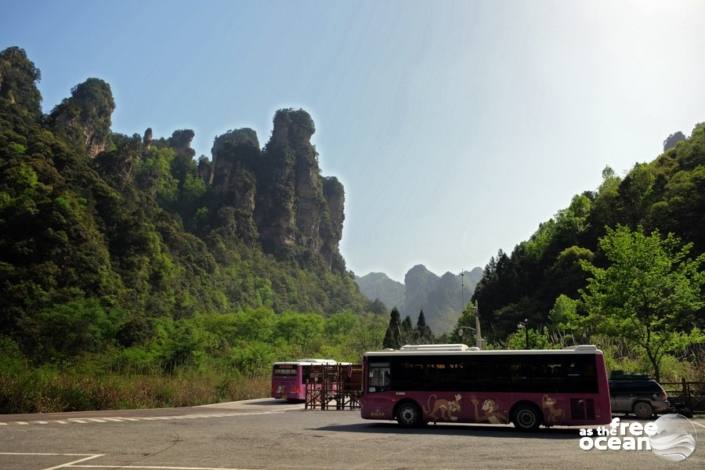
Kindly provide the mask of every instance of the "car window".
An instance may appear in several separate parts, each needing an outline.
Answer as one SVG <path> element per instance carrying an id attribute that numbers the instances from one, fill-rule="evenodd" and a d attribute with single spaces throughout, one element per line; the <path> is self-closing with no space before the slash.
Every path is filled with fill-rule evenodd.
<path id="1" fill-rule="evenodd" d="M 654 381 L 610 381 L 610 392 L 612 395 L 635 394 L 641 394 L 645 395 L 660 394 L 662 390 L 659 384 Z"/>

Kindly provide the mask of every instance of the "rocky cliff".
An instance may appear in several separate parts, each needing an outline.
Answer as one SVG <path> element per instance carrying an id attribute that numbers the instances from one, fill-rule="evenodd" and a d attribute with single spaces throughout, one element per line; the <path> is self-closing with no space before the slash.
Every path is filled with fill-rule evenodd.
<path id="1" fill-rule="evenodd" d="M 42 115 L 41 106 L 41 95 L 35 84 L 42 77 L 39 69 L 28 59 L 24 50 L 17 47 L 10 47 L 0 53 L 0 109 L 7 110 L 8 114 L 23 118 L 27 117 L 35 119 Z"/>
<path id="2" fill-rule="evenodd" d="M 252 129 L 237 129 L 217 137 L 212 150 L 212 165 L 202 160 L 199 165 L 199 172 L 212 188 L 218 210 L 228 207 L 233 209 L 239 236 L 244 239 L 256 238 L 265 251 L 281 258 L 293 258 L 302 261 L 321 261 L 330 269 L 341 273 L 346 268 L 338 247 L 341 237 L 344 218 L 344 187 L 335 177 L 321 177 L 316 148 L 309 142 L 316 128 L 309 114 L 303 110 L 283 109 L 275 113 L 272 137 L 261 151 L 256 134 Z"/>
<path id="3" fill-rule="evenodd" d="M 97 78 L 89 78 L 84 82 L 74 87 L 71 92 L 71 97 L 64 99 L 61 104 L 57 105 L 49 116 L 50 123 L 55 132 L 65 136 L 68 140 L 80 143 L 82 148 L 90 157 L 94 157 L 105 150 L 110 135 L 111 117 L 115 105 L 109 84 Z"/>
<path id="4" fill-rule="evenodd" d="M 62 308 L 72 302 L 95 302 L 131 315 L 130 325 L 147 324 L 157 317 L 181 318 L 199 313 L 231 313 L 250 308 L 268 307 L 275 311 L 338 312 L 342 311 L 363 312 L 367 304 L 346 268 L 338 249 L 344 218 L 344 188 L 337 179 L 321 177 L 317 152 L 310 139 L 316 128 L 306 111 L 286 109 L 276 112 L 271 139 L 263 149 L 253 129 L 235 129 L 215 138 L 211 158 L 194 158 L 192 129 L 175 130 L 169 137 L 158 137 L 149 128 L 141 134 L 125 135 L 110 131 L 115 104 L 109 84 L 93 77 L 80 84 L 46 116 L 41 112 L 41 95 L 35 84 L 41 74 L 20 48 L 0 50 L 0 330 L 23 329 L 19 320 L 55 307 Z"/>
<path id="5" fill-rule="evenodd" d="M 212 169 L 204 170 L 202 176 L 211 186 L 216 204 L 221 212 L 226 208 L 231 208 L 235 221 L 237 234 L 240 239 L 249 242 L 257 240 L 258 234 L 254 216 L 256 204 L 257 182 L 257 175 L 256 168 L 261 157 L 259 142 L 255 132 L 251 129 L 238 129 L 226 133 L 216 138 L 212 150 Z M 205 161 L 201 161 L 198 169 L 205 168 Z"/>

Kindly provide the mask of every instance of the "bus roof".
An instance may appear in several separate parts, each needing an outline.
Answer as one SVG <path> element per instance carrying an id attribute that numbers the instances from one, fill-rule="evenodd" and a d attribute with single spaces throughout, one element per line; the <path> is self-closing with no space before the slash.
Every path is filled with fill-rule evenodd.
<path id="1" fill-rule="evenodd" d="M 442 344 L 437 345 L 406 345 L 398 350 L 394 350 L 390 349 L 382 351 L 375 351 L 364 353 L 365 357 L 417 356 L 422 355 L 434 356 L 457 355 L 465 356 L 468 355 L 531 355 L 544 354 L 555 355 L 578 354 L 602 354 L 602 351 L 598 349 L 593 345 L 580 345 L 562 349 L 524 350 L 481 350 L 476 347 L 469 347 L 463 344 Z"/>
<path id="2" fill-rule="evenodd" d="M 345 365 L 349 365 L 352 363 L 346 362 L 338 362 L 332 359 L 310 359 L 302 359 L 295 361 L 286 361 L 276 362 L 272 365 L 303 365 L 307 366 L 312 365 L 338 365 L 336 364 Z"/>

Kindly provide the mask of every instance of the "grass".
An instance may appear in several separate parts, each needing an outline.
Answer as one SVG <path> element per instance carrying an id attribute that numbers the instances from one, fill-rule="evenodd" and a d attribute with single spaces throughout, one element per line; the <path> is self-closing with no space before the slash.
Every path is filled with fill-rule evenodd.
<path id="1" fill-rule="evenodd" d="M 0 413 L 59 412 L 63 411 L 146 408 L 193 406 L 203 404 L 263 397 L 269 395 L 270 379 L 269 375 L 250 378 L 206 373 L 191 372 L 178 375 L 121 375 L 113 374 L 99 375 L 77 374 L 63 374 L 53 370 L 38 369 L 12 375 L 0 374 Z"/>

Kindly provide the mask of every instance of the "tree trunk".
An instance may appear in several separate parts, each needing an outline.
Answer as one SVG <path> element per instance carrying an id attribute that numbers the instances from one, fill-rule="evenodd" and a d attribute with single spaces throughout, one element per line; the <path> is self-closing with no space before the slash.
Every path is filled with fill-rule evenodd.
<path id="1" fill-rule="evenodd" d="M 660 383 L 660 359 L 657 354 L 653 352 L 650 346 L 651 336 L 651 330 L 647 324 L 646 329 L 647 334 L 646 341 L 644 348 L 646 352 L 649 359 L 652 364 L 654 371 L 655 380 Z"/>
<path id="2" fill-rule="evenodd" d="M 648 348 L 646 348 L 646 352 L 649 359 L 652 365 L 654 372 L 654 377 L 656 381 L 660 383 L 660 362 L 656 355 L 652 354 L 651 350 Z"/>

